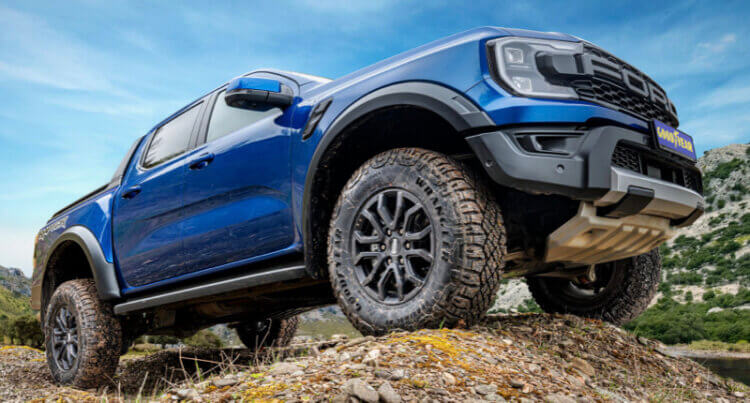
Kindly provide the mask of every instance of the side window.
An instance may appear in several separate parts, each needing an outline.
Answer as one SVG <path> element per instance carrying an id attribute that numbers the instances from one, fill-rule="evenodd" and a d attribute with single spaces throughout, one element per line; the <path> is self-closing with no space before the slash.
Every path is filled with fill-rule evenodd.
<path id="1" fill-rule="evenodd" d="M 158 129 L 151 141 L 145 157 L 143 161 L 143 167 L 150 168 L 186 151 L 188 147 L 194 123 L 200 110 L 200 104 L 198 104 L 168 122 Z"/>
<path id="2" fill-rule="evenodd" d="M 224 99 L 225 93 L 222 91 L 217 97 L 209 122 L 206 138 L 206 143 L 229 134 L 254 123 L 266 117 L 274 115 L 280 112 L 280 108 L 274 108 L 264 111 L 249 110 L 231 107 L 227 105 Z"/>

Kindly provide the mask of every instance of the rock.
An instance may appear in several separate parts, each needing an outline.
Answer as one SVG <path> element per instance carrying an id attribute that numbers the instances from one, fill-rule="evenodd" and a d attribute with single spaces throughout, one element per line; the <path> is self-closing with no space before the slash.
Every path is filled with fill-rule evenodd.
<path id="1" fill-rule="evenodd" d="M 403 369 L 396 369 L 392 371 L 391 372 L 391 380 L 400 380 L 406 377 L 406 371 Z"/>
<path id="2" fill-rule="evenodd" d="M 509 382 L 512 387 L 517 388 L 521 388 L 526 384 L 522 381 L 517 379 L 511 379 L 510 382 Z"/>
<path id="3" fill-rule="evenodd" d="M 340 362 L 349 361 L 351 358 L 351 354 L 348 353 L 348 352 L 344 352 L 340 354 L 339 354 L 337 358 L 337 361 Z"/>
<path id="4" fill-rule="evenodd" d="M 445 384 L 448 385 L 455 385 L 457 382 L 456 378 L 452 375 L 449 373 L 445 372 L 442 374 L 442 378 Z"/>
<path id="5" fill-rule="evenodd" d="M 504 338 L 506 339 L 502 339 L 502 342 L 507 345 L 509 346 L 513 344 L 513 341 L 510 339 Z"/>
<path id="6" fill-rule="evenodd" d="M 298 370 L 292 373 L 291 374 L 292 377 L 297 377 L 302 376 L 306 373 L 305 372 L 301 370 Z"/>
<path id="7" fill-rule="evenodd" d="M 733 391 L 733 396 L 739 398 L 744 398 L 745 396 L 745 394 L 743 392 L 739 391 L 735 391 L 734 393 Z"/>
<path id="8" fill-rule="evenodd" d="M 383 384 L 378 388 L 377 392 L 380 398 L 380 401 L 387 403 L 398 403 L 402 402 L 401 396 L 392 388 L 389 382 L 383 382 Z"/>
<path id="9" fill-rule="evenodd" d="M 554 393 L 552 394 L 548 394 L 548 395 L 544 397 L 544 401 L 548 403 L 576 403 L 575 399 L 569 396 L 565 395 L 561 393 Z"/>
<path id="10" fill-rule="evenodd" d="M 186 389 L 179 389 L 175 392 L 177 396 L 181 399 L 185 399 L 196 400 L 200 399 L 199 395 L 197 391 L 193 389 L 189 389 L 185 388 Z"/>
<path id="11" fill-rule="evenodd" d="M 521 390 L 522 392 L 522 393 L 526 394 L 530 393 L 533 389 L 531 385 L 529 384 L 524 384 Z"/>
<path id="12" fill-rule="evenodd" d="M 478 385 L 474 388 L 478 394 L 485 395 L 492 394 L 490 393 L 495 393 L 497 390 L 497 385 L 491 384 L 487 385 Z"/>
<path id="13" fill-rule="evenodd" d="M 335 395 L 331 401 L 331 403 L 349 403 L 350 397 L 349 393 L 344 392 L 338 393 L 340 394 Z"/>
<path id="14" fill-rule="evenodd" d="M 299 366 L 293 363 L 286 362 L 282 362 L 274 365 L 269 372 L 272 375 L 284 375 L 293 373 L 299 370 Z"/>
<path id="15" fill-rule="evenodd" d="M 596 372 L 594 368 L 586 361 L 577 357 L 575 357 L 570 360 L 571 367 L 578 370 L 589 377 L 594 376 Z"/>
<path id="16" fill-rule="evenodd" d="M 227 378 L 216 379 L 212 381 L 212 383 L 215 387 L 220 388 L 221 388 L 229 386 L 233 386 L 239 383 L 239 380 L 235 378 L 231 377 L 227 377 Z"/>
<path id="17" fill-rule="evenodd" d="M 369 351 L 365 357 L 362 362 L 363 364 L 373 366 L 377 366 L 377 362 L 381 354 L 380 350 L 378 349 L 374 349 Z"/>
<path id="18" fill-rule="evenodd" d="M 528 370 L 533 373 L 536 373 L 540 371 L 541 370 L 540 366 L 532 363 L 528 365 Z"/>
<path id="19" fill-rule="evenodd" d="M 354 378 L 346 382 L 343 387 L 343 390 L 351 396 L 353 396 L 365 402 L 370 403 L 377 403 L 379 399 L 379 395 L 377 391 L 371 386 L 362 380 L 358 378 Z"/>
<path id="20" fill-rule="evenodd" d="M 707 314 L 711 314 L 721 312 L 725 309 L 718 307 L 712 307 L 714 308 L 710 308 L 707 312 Z"/>

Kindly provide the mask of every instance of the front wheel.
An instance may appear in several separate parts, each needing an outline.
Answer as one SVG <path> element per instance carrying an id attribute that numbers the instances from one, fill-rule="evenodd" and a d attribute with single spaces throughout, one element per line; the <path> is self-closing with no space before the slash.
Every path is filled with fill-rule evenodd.
<path id="1" fill-rule="evenodd" d="M 340 306 L 354 326 L 364 334 L 382 334 L 395 329 L 411 330 L 429 327 L 454 326 L 462 322 L 469 326 L 482 318 L 493 303 L 499 283 L 505 252 L 505 231 L 500 210 L 491 193 L 469 168 L 439 153 L 415 148 L 393 149 L 375 156 L 358 169 L 345 186 L 334 209 L 329 235 L 328 259 L 330 279 Z"/>
<path id="2" fill-rule="evenodd" d="M 661 274 L 661 261 L 659 251 L 655 249 L 648 253 L 616 261 L 595 265 L 595 280 L 591 282 L 537 276 L 526 278 L 529 289 L 534 299 L 545 312 L 556 313 L 568 313 L 579 316 L 603 320 L 619 325 L 626 323 L 638 316 L 646 309 L 656 293 Z"/>
<path id="3" fill-rule="evenodd" d="M 118 365 L 121 346 L 121 326 L 119 320 L 114 316 L 111 306 L 99 299 L 94 281 L 90 279 L 78 279 L 65 282 L 55 290 L 46 309 L 44 321 L 46 356 L 51 373 L 56 382 L 81 388 L 93 388 L 112 380 Z"/>

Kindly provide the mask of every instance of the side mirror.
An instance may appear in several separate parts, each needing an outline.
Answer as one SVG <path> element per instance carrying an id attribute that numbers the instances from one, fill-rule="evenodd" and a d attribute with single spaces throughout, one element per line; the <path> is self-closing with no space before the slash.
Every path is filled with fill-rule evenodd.
<path id="1" fill-rule="evenodd" d="M 229 83 L 225 93 L 225 100 L 228 106 L 245 109 L 266 110 L 275 107 L 284 108 L 290 106 L 293 102 L 294 97 L 290 88 L 275 80 L 262 78 L 241 77 L 233 80 Z"/>

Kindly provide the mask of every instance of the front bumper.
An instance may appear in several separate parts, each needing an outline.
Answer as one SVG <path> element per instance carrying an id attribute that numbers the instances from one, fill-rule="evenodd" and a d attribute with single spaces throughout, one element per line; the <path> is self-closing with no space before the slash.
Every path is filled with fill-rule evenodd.
<path id="1" fill-rule="evenodd" d="M 509 128 L 467 137 L 468 142 L 493 180 L 502 185 L 535 194 L 560 194 L 583 202 L 579 213 L 548 237 L 545 260 L 593 264 L 646 252 L 671 237 L 674 228 L 689 225 L 703 214 L 704 208 L 700 172 L 693 164 L 655 149 L 650 136 L 637 131 L 615 126 L 602 126 L 591 128 L 567 126 L 563 127 L 541 126 Z"/>

